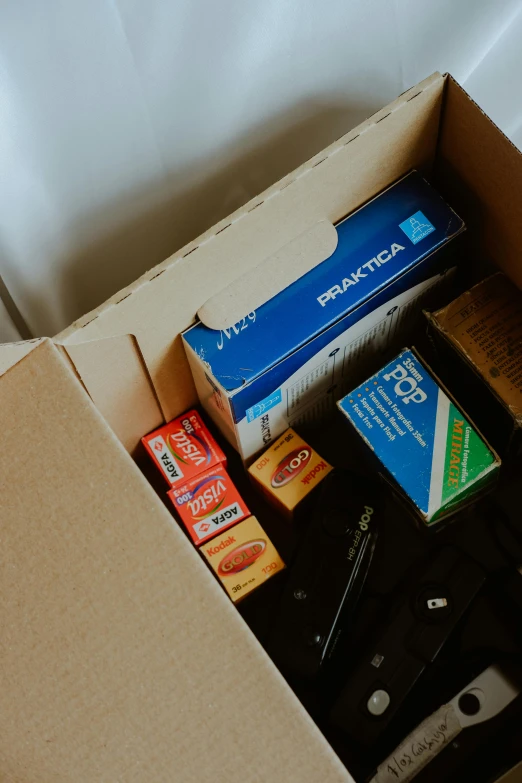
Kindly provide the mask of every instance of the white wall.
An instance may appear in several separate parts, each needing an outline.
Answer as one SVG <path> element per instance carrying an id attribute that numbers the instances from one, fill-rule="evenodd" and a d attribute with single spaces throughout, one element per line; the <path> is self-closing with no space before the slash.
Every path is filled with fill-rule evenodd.
<path id="1" fill-rule="evenodd" d="M 325 3 L 309 0 L 105 0 L 3 0 L 0 13 L 0 275 L 33 334 L 53 334 L 116 291 L 433 70 L 451 71 L 518 145 L 522 140 L 522 0 L 331 0 Z M 0 311 L 0 340 L 12 339 L 13 328 Z"/>

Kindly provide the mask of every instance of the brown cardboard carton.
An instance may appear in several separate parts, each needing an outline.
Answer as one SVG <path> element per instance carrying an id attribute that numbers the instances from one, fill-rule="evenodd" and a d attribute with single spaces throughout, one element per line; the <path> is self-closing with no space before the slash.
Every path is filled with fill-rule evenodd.
<path id="1" fill-rule="evenodd" d="M 503 274 L 497 274 L 482 281 L 448 305 L 434 313 L 433 320 L 468 359 L 503 402 L 512 412 L 517 421 L 522 422 L 522 294 Z"/>
<path id="2" fill-rule="evenodd" d="M 4 707 L 1 720 L 0 775 L 7 780 L 97 783 L 101 780 L 193 783 L 262 780 L 272 783 L 338 783 L 352 779 L 243 622 L 234 607 L 130 458 L 141 437 L 198 402 L 178 334 L 190 325 L 197 311 L 218 327 L 227 320 L 211 298 L 221 291 L 220 302 L 231 298 L 248 313 L 252 288 L 265 270 L 289 265 L 296 276 L 331 252 L 328 227 L 414 167 L 425 173 L 466 222 L 477 243 L 474 261 L 490 257 L 517 285 L 522 285 L 522 156 L 451 77 L 434 74 L 373 116 L 54 339 L 0 348 L 0 468 L 2 507 L 2 663 L 0 678 Z"/>
<path id="3" fill-rule="evenodd" d="M 448 378 L 464 403 L 469 399 L 476 418 L 485 420 L 486 429 L 490 429 L 490 438 L 504 452 L 519 445 L 522 422 L 522 293 L 504 274 L 497 273 L 485 279 L 443 308 L 428 316 L 429 322 L 443 361 L 447 369 Z"/>

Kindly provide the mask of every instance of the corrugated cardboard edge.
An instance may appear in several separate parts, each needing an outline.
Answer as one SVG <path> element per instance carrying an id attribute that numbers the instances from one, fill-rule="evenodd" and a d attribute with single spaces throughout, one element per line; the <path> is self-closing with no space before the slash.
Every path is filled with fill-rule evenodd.
<path id="1" fill-rule="evenodd" d="M 257 266 L 320 220 L 336 222 L 412 168 L 428 169 L 434 160 L 445 79 L 436 73 L 402 96 L 209 231 L 57 336 L 56 341 L 68 346 L 102 338 L 133 334 L 149 373 L 165 419 L 170 419 L 195 403 L 197 398 L 179 334 L 193 322 L 194 314 L 208 298 L 231 283 L 242 273 Z M 110 360 L 104 364 L 93 360 L 90 367 L 82 366 L 81 378 L 89 390 L 93 376 L 104 374 L 108 383 L 119 384 Z M 377 156 L 380 165 L 372 165 Z"/>
<path id="2" fill-rule="evenodd" d="M 3 377 L 0 388 L 2 513 L 1 623 L 3 644 L 0 678 L 5 706 L 0 719 L 0 768 L 4 779 L 93 782 L 101 780 L 203 783 L 239 779 L 246 783 L 281 780 L 296 783 L 349 783 L 349 775 L 168 512 L 89 399 L 63 357 L 50 340 L 44 339 Z"/>
<path id="3" fill-rule="evenodd" d="M 0 344 L 0 376 L 1 376 L 22 360 L 41 343 L 47 338 L 38 338 L 21 342 Z"/>

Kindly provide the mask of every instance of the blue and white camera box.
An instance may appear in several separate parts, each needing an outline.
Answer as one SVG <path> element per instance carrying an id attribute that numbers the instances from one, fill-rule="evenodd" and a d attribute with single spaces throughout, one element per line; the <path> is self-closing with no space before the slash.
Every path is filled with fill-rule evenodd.
<path id="1" fill-rule="evenodd" d="M 376 457 L 393 486 L 427 527 L 434 526 L 493 487 L 498 477 L 500 460 L 473 425 L 451 399 L 418 355 L 409 349 L 404 349 L 399 355 L 338 402 L 338 406 Z"/>
<path id="2" fill-rule="evenodd" d="M 372 357 L 377 363 L 384 352 L 403 341 L 404 333 L 422 307 L 428 292 L 448 278 L 450 262 L 445 248 L 466 226 L 428 182 L 414 170 L 336 225 L 338 243 L 334 254 L 229 329 L 214 331 L 199 321 L 183 333 L 183 340 L 201 403 L 245 461 L 250 460 L 289 427 L 319 421 L 332 411 L 353 377 L 355 364 L 371 368 Z"/>

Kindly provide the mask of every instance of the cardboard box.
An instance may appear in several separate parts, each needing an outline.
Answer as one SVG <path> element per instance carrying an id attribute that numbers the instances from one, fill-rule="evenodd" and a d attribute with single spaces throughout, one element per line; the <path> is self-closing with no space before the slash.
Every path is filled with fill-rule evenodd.
<path id="1" fill-rule="evenodd" d="M 521 245 L 522 156 L 450 76 L 432 75 L 218 224 L 54 339 L 0 346 L 0 474 L 2 501 L 1 625 L 3 642 L 0 685 L 6 709 L 1 716 L 0 770 L 8 780 L 101 781 L 215 783 L 216 778 L 233 781 L 250 769 L 253 779 L 276 783 L 348 783 L 353 779 L 248 629 L 208 568 L 131 459 L 143 436 L 197 404 L 197 397 L 179 334 L 191 325 L 196 313 L 212 328 L 227 328 L 331 253 L 330 227 L 415 167 L 426 175 L 468 224 L 469 264 L 492 259 L 517 285 L 522 285 Z M 38 458 L 37 479 L 26 445 Z"/>
<path id="2" fill-rule="evenodd" d="M 254 482 L 270 503 L 286 516 L 292 517 L 297 507 L 317 486 L 333 468 L 293 430 L 289 429 L 265 452 L 250 466 L 249 472 Z"/>
<path id="3" fill-rule="evenodd" d="M 200 550 L 216 574 L 231 599 L 236 603 L 242 600 L 277 573 L 284 569 L 285 565 L 277 551 L 256 518 L 251 516 L 226 533 L 215 537 Z"/>
<path id="4" fill-rule="evenodd" d="M 522 294 L 505 275 L 498 273 L 482 281 L 442 309 L 427 315 L 440 357 L 441 372 L 446 383 L 457 394 L 466 394 L 468 410 L 495 448 L 502 454 L 519 452 L 522 441 Z"/>
<path id="5" fill-rule="evenodd" d="M 453 263 L 446 251 L 451 240 L 465 228 L 463 222 L 423 178 L 416 172 L 411 172 L 336 225 L 337 247 L 329 258 L 228 329 L 213 330 L 200 321 L 182 334 L 201 403 L 226 436 L 233 432 L 232 444 L 247 462 L 290 426 L 323 420 L 332 410 L 357 362 L 366 361 L 398 338 L 413 310 L 420 312 L 422 299 L 433 286 L 441 284 L 441 275 Z"/>
<path id="6" fill-rule="evenodd" d="M 394 485 L 425 525 L 431 527 L 472 501 L 495 483 L 500 467 L 500 460 L 459 407 L 449 397 L 420 357 L 409 349 L 404 349 L 398 356 L 339 402 L 338 406 L 377 458 Z"/>
<path id="7" fill-rule="evenodd" d="M 179 517 L 186 528 L 195 544 L 199 546 L 249 516 L 250 512 L 230 477 L 222 465 L 218 465 L 182 483 L 178 484 L 167 493 Z"/>
<path id="8" fill-rule="evenodd" d="M 142 438 L 142 443 L 168 483 L 172 486 L 178 485 L 182 481 L 186 481 L 213 467 L 218 467 L 226 464 L 226 456 L 202 420 L 197 411 L 190 410 L 167 424 Z"/>

